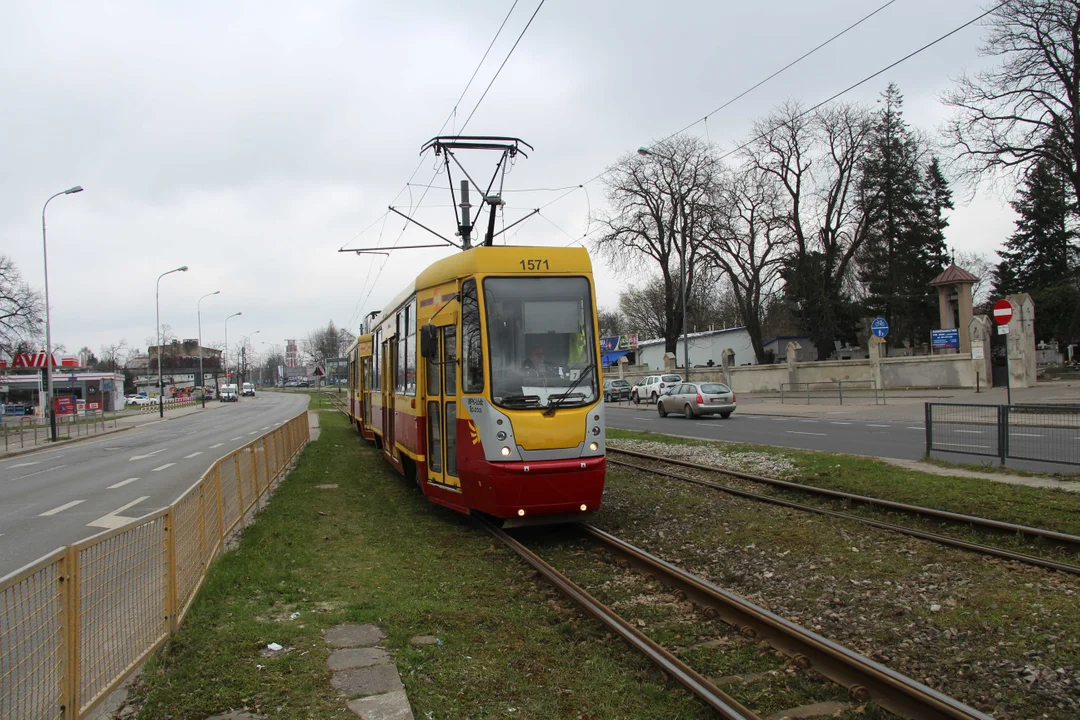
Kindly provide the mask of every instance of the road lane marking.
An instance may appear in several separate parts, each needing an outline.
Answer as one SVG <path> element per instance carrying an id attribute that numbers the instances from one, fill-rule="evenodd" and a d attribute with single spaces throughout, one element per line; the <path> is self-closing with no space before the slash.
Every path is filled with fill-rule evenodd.
<path id="1" fill-rule="evenodd" d="M 65 504 L 53 509 L 40 514 L 39 517 L 52 516 L 72 507 L 76 506 L 86 501 L 84 500 L 77 500 Z"/>
<path id="2" fill-rule="evenodd" d="M 27 462 L 15 464 L 8 466 L 8 468 L 15 468 L 26 467 L 40 464 L 43 461 L 34 461 L 32 462 Z"/>
<path id="3" fill-rule="evenodd" d="M 1012 436 L 1017 437 L 1043 437 L 1043 435 L 1039 434 L 1020 433 L 1012 432 Z"/>
<path id="4" fill-rule="evenodd" d="M 209 445 L 209 449 L 215 449 L 224 445 L 224 443 L 217 443 L 217 444 L 210 446 Z"/>
<path id="5" fill-rule="evenodd" d="M 184 455 L 184 459 L 189 459 L 197 456 L 203 454 L 202 451 L 197 451 L 185 456 Z"/>
<path id="6" fill-rule="evenodd" d="M 815 436 L 828 436 L 824 433 L 800 432 L 802 431 L 786 431 L 787 433 L 792 434 L 808 435 Z"/>
<path id="7" fill-rule="evenodd" d="M 990 446 L 986 445 L 971 444 L 963 443 L 944 443 L 935 441 L 934 444 L 936 446 L 944 446 L 966 448 L 972 448 L 989 449 Z"/>
<path id="8" fill-rule="evenodd" d="M 925 427 L 919 426 L 907 426 L 906 429 L 910 429 L 919 431 L 923 431 Z"/>
<path id="9" fill-rule="evenodd" d="M 251 431 L 253 432 L 248 433 L 249 436 L 258 434 L 259 431 L 257 430 L 255 431 Z"/>
<path id="10" fill-rule="evenodd" d="M 239 436 L 231 438 L 230 437 L 230 442 L 238 440 L 243 439 L 243 436 Z"/>
<path id="11" fill-rule="evenodd" d="M 722 425 L 714 422 L 695 422 L 695 424 L 700 426 L 715 427 L 722 427 Z"/>
<path id="12" fill-rule="evenodd" d="M 108 486 L 107 489 L 114 489 L 122 487 L 135 481 L 139 480 L 138 476 L 133 478 L 130 478 L 112 485 Z"/>
<path id="13" fill-rule="evenodd" d="M 818 420 L 804 419 L 799 422 L 808 423 L 816 423 L 817 421 Z"/>
<path id="14" fill-rule="evenodd" d="M 129 460 L 129 462 L 143 459 L 151 457 L 165 451 L 169 448 L 162 448 L 160 449 L 146 454 L 133 456 Z"/>
<path id="15" fill-rule="evenodd" d="M 13 478 L 9 478 L 8 480 L 12 481 L 26 478 L 38 475 L 62 468 L 67 467 L 67 463 L 63 465 L 57 466 L 50 468 L 43 469 L 38 471 Z"/>
<path id="16" fill-rule="evenodd" d="M 263 427 L 262 430 L 267 430 L 271 429 L 270 425 L 265 427 Z"/>
<path id="17" fill-rule="evenodd" d="M 890 425 L 880 424 L 868 424 L 868 427 L 883 428 L 887 428 L 891 427 Z"/>
<path id="18" fill-rule="evenodd" d="M 151 472 L 157 472 L 168 468 L 175 465 L 175 463 L 167 463 L 151 470 Z"/>
<path id="19" fill-rule="evenodd" d="M 850 425 L 853 423 L 849 422 L 833 421 L 829 424 L 840 425 Z"/>
<path id="20" fill-rule="evenodd" d="M 122 526 L 136 519 L 133 517 L 126 517 L 119 514 L 125 510 L 149 498 L 149 496 L 143 496 L 95 520 L 86 526 L 93 527 L 112 529 Z"/>
<path id="21" fill-rule="evenodd" d="M 956 430 L 957 433 L 968 434 L 983 434 L 983 431 L 979 430 Z"/>

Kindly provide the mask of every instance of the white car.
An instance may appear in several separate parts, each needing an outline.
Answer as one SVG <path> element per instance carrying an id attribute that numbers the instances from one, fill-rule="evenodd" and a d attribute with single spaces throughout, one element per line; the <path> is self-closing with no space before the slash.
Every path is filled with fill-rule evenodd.
<path id="1" fill-rule="evenodd" d="M 125 405 L 140 406 L 147 406 L 155 404 L 155 400 L 143 395 L 135 395 L 125 399 Z"/>
<path id="2" fill-rule="evenodd" d="M 246 382 L 242 384 L 241 395 L 246 396 L 255 397 L 255 387 L 253 383 L 248 383 Z"/>
<path id="3" fill-rule="evenodd" d="M 631 389 L 630 398 L 636 405 L 643 401 L 655 403 L 658 397 L 666 392 L 673 385 L 682 383 L 682 375 L 674 374 L 657 375 L 647 376 Z"/>

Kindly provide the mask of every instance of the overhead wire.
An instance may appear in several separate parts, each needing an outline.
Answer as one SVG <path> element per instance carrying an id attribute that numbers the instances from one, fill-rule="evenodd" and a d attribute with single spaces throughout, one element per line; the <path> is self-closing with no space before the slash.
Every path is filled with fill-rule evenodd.
<path id="1" fill-rule="evenodd" d="M 436 135 L 440 135 L 443 131 L 450 120 L 456 117 L 458 107 L 468 91 L 498 38 L 517 5 L 520 0 L 514 0 L 510 8 L 478 63 L 464 89 L 445 120 L 443 122 Z M 392 205 L 403 192 L 408 189 L 411 196 L 411 189 L 410 185 L 416 174 L 424 164 L 424 157 L 422 157 L 406 182 L 405 186 L 398 193 L 390 203 Z M 386 260 L 384 260 L 371 284 L 366 296 L 362 295 L 363 299 L 358 307 L 366 307 L 366 303 L 375 287 L 382 272 L 386 265 Z M 410 207 L 409 216 L 421 205 L 429 187 L 425 187 L 419 202 L 415 205 L 410 201 Z M 398 244 L 403 236 L 408 224 L 408 220 L 406 220 L 403 225 L 402 229 L 395 240 L 391 248 L 397 247 Z M 474 107 L 468 119 L 470 119 L 483 100 L 491 86 L 490 82 L 480 99 Z M 509 53 L 496 73 L 495 78 L 509 59 Z M 511 54 L 525 32 L 522 31 L 510 52 Z M 428 185 L 439 175 L 437 169 Z M 539 9 L 539 6 L 529 21 L 529 25 Z M 463 132 L 468 120 L 462 126 L 461 131 Z M 377 246 L 381 246 L 381 236 Z M 543 0 L 541 0 L 541 5 L 543 4 Z M 526 29 L 529 27 L 527 23 Z M 495 81 L 493 77 L 492 83 Z M 370 265 L 369 267 L 369 275 L 370 273 Z"/>

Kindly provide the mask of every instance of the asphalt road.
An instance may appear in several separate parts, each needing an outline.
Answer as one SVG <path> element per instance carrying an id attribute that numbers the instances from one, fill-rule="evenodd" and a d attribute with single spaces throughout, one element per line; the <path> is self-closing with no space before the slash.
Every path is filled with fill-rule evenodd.
<path id="1" fill-rule="evenodd" d="M 609 405 L 606 409 L 606 424 L 612 428 L 658 432 L 698 438 L 909 460 L 923 459 L 926 449 L 926 435 L 923 423 L 908 421 L 881 421 L 839 420 L 736 413 L 726 420 L 716 416 L 688 419 L 676 414 L 661 419 L 654 408 L 649 411 L 635 410 Z M 1065 428 L 1041 428 L 1017 426 L 1011 429 L 1010 446 L 1012 454 L 1033 457 L 1058 457 L 1076 460 L 1077 453 L 1072 450 L 1080 440 L 1080 430 Z M 936 446 L 987 453 L 996 453 L 996 426 L 951 423 L 946 426 L 935 424 Z M 1078 466 L 1008 459 L 1008 467 L 1041 472 L 1076 472 Z M 935 453 L 934 457 L 957 463 L 980 464 L 997 464 L 996 458 L 959 452 Z"/>
<path id="2" fill-rule="evenodd" d="M 114 434 L 50 450 L 0 460 L 0 577 L 66 544 L 70 544 L 167 506 L 200 477 L 217 459 L 300 413 L 309 402 L 306 394 L 261 393 L 254 398 L 242 398 L 240 402 Z"/>

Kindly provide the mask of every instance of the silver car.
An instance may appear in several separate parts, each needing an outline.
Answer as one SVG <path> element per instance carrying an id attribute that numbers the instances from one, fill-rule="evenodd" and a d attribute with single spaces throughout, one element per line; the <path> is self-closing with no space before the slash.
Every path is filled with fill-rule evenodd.
<path id="1" fill-rule="evenodd" d="M 685 383 L 676 385 L 658 399 L 657 408 L 660 416 L 664 417 L 671 413 L 681 413 L 687 418 L 711 414 L 718 414 L 723 418 L 728 418 L 736 408 L 736 400 L 734 392 L 725 384 L 713 382 Z"/>

